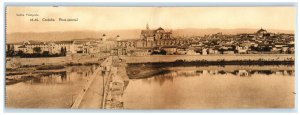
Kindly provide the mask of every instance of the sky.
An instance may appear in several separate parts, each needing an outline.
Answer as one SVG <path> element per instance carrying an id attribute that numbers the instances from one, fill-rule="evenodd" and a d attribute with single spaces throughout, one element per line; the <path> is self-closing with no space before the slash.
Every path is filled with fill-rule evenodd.
<path id="1" fill-rule="evenodd" d="M 90 30 L 94 31 L 105 30 L 139 29 L 144 29 L 147 23 L 151 29 L 155 29 L 161 27 L 168 29 L 173 29 L 196 28 L 202 29 L 211 28 L 231 29 L 242 28 L 260 28 L 271 29 L 294 30 L 295 24 L 296 8 L 292 6 L 288 7 L 287 6 L 283 7 L 36 7 L 14 6 L 8 6 L 6 9 L 6 33 L 23 32 L 37 32 L 60 31 L 71 31 Z M 78 19 L 78 21 L 58 21 L 59 18 L 69 19 Z M 52 18 L 56 20 L 54 22 L 46 21 L 42 21 L 43 18 Z M 36 14 L 39 16 L 27 16 L 24 14 Z M 37 19 L 40 21 L 30 21 L 30 19 Z M 17 16 L 23 14 L 26 16 Z"/>

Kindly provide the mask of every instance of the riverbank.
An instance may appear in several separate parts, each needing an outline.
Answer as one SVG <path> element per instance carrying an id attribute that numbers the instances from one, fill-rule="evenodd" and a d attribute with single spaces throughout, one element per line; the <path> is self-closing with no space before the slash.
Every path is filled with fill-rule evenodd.
<path id="1" fill-rule="evenodd" d="M 69 66 L 65 68 L 57 70 L 35 70 L 33 74 L 11 75 L 5 77 L 8 79 L 14 80 L 17 83 L 9 82 L 13 84 L 6 84 L 5 88 L 6 92 L 6 107 L 9 108 L 54 108 L 52 109 L 59 108 L 70 108 L 74 102 L 76 98 L 80 92 L 88 82 L 92 75 L 96 70 L 97 66 Z"/>
<path id="2" fill-rule="evenodd" d="M 79 55 L 69 55 L 65 57 L 58 57 L 38 58 L 23 58 L 17 57 L 11 58 L 6 58 L 6 76 L 15 75 L 23 75 L 32 76 L 32 74 L 41 73 L 45 73 L 52 72 L 61 71 L 69 67 L 76 66 L 92 66 L 94 65 L 99 66 L 107 56 L 109 54 L 81 54 Z"/>
<path id="3" fill-rule="evenodd" d="M 99 61 L 103 61 L 109 54 L 74 54 L 72 55 L 68 55 L 64 57 L 51 57 L 35 58 L 31 58 L 9 57 L 6 58 L 6 68 L 9 69 L 19 68 L 26 67 L 24 68 L 38 66 L 44 65 L 43 66 L 47 65 L 52 66 L 70 66 L 87 65 L 100 64 Z"/>
<path id="4" fill-rule="evenodd" d="M 269 65 L 294 65 L 294 61 L 262 61 L 256 60 L 258 61 L 246 60 L 238 60 L 226 61 L 222 60 L 218 61 L 208 61 L 204 60 L 190 61 L 181 60 L 177 60 L 173 62 L 155 62 L 139 63 L 140 64 L 150 64 L 157 67 L 162 66 L 167 66 L 171 67 L 178 66 L 208 66 L 213 65 L 217 66 L 234 65 L 258 65 L 262 66 Z M 136 62 L 135 64 L 131 64 L 133 65 L 137 64 Z"/>
<path id="5" fill-rule="evenodd" d="M 87 71 L 94 71 L 94 69 L 96 69 L 99 64 L 95 64 L 91 65 L 84 65 L 76 66 L 54 65 L 40 65 L 23 67 L 11 69 L 6 69 L 6 85 L 11 85 L 17 83 L 26 81 L 31 80 L 38 79 L 42 76 L 56 75 L 65 76 L 65 74 L 68 74 L 68 72 L 73 72 L 78 71 L 76 72 Z M 101 63 L 101 62 L 102 61 L 98 62 Z"/>
<path id="6" fill-rule="evenodd" d="M 136 64 L 143 63 L 160 63 L 167 64 L 170 62 L 186 62 L 184 63 L 189 62 L 195 63 L 194 62 L 205 64 L 221 64 L 218 62 L 223 62 L 223 64 L 235 64 L 239 65 L 244 63 L 242 62 L 246 62 L 246 64 L 250 64 L 247 62 L 251 62 L 257 64 L 259 63 L 264 64 L 268 64 L 268 63 L 272 64 L 273 62 L 278 63 L 283 63 L 281 62 L 287 63 L 289 64 L 294 63 L 295 57 L 295 55 L 291 54 L 271 54 L 273 55 L 267 54 L 230 54 L 226 55 L 222 54 L 217 54 L 215 55 L 159 55 L 139 56 L 121 56 L 122 59 L 125 59 L 128 64 L 133 64 L 138 63 Z"/>

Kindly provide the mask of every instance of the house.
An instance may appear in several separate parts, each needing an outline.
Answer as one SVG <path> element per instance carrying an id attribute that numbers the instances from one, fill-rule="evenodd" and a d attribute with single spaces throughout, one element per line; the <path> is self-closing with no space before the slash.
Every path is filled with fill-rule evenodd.
<path id="1" fill-rule="evenodd" d="M 116 42 L 114 41 L 105 41 L 107 42 L 102 42 L 98 44 L 97 43 L 98 49 L 102 52 L 110 52 L 110 50 L 112 50 L 116 48 L 117 47 L 118 47 Z"/>
<path id="2" fill-rule="evenodd" d="M 89 45 L 88 52 L 90 54 L 99 53 L 100 50 L 99 49 L 97 45 Z"/>
<path id="3" fill-rule="evenodd" d="M 166 51 L 166 54 L 169 55 L 175 54 L 177 51 L 177 46 L 164 46 L 160 48 L 165 51 Z"/>
<path id="4" fill-rule="evenodd" d="M 192 42 L 191 45 L 191 47 L 200 47 L 204 45 L 200 42 Z"/>
<path id="5" fill-rule="evenodd" d="M 244 45 L 239 45 L 235 47 L 237 48 L 236 49 L 238 53 L 242 54 L 246 54 L 249 48 L 248 46 Z"/>
<path id="6" fill-rule="evenodd" d="M 240 76 L 245 77 L 250 75 L 248 71 L 244 70 L 238 70 L 237 75 Z"/>
<path id="7" fill-rule="evenodd" d="M 24 52 L 28 52 L 26 51 L 27 49 L 25 45 L 21 45 L 23 46 L 19 46 L 15 51 L 19 52 L 20 51 L 24 53 Z"/>
<path id="8" fill-rule="evenodd" d="M 295 53 L 295 47 L 291 47 L 288 49 L 288 53 L 293 54 Z"/>
<path id="9" fill-rule="evenodd" d="M 125 48 L 117 47 L 119 48 L 114 48 L 110 50 L 110 55 L 115 55 L 113 56 L 122 55 L 127 55 L 127 52 Z"/>
<path id="10" fill-rule="evenodd" d="M 282 44 L 284 43 L 277 44 L 277 43 L 273 46 L 274 50 L 275 48 L 279 51 L 283 53 L 285 52 L 286 53 L 288 51 L 289 47 L 287 44 Z"/>
<path id="11" fill-rule="evenodd" d="M 217 49 L 211 48 L 208 49 L 208 54 L 220 54 L 220 53 Z"/>
<path id="12" fill-rule="evenodd" d="M 22 45 L 24 48 L 24 43 L 20 42 L 16 43 L 7 43 L 6 46 L 6 51 L 11 50 L 15 51 L 19 51 L 20 50 L 19 48 L 20 46 L 22 49 Z"/>
<path id="13" fill-rule="evenodd" d="M 57 54 L 61 53 L 61 48 L 58 47 L 54 42 L 50 42 L 48 45 L 49 54 Z"/>
<path id="14" fill-rule="evenodd" d="M 128 55 L 135 56 L 144 56 L 151 55 L 152 51 L 152 49 L 150 48 L 144 48 L 140 49 L 136 49 L 130 51 L 133 52 Z"/>
<path id="15" fill-rule="evenodd" d="M 26 48 L 24 53 L 30 54 L 35 53 L 41 53 L 49 51 L 48 44 L 44 43 L 46 42 L 34 41 L 26 41 L 28 42 L 24 42 L 24 44 Z"/>
<path id="16" fill-rule="evenodd" d="M 281 48 L 281 51 L 285 53 L 288 51 L 289 47 L 285 46 Z"/>
<path id="17" fill-rule="evenodd" d="M 207 50 L 208 49 L 204 48 L 202 50 L 202 55 L 207 55 Z"/>
<path id="18" fill-rule="evenodd" d="M 274 53 L 280 53 L 280 49 L 279 49 L 276 47 L 272 47 L 271 52 Z"/>
<path id="19" fill-rule="evenodd" d="M 54 47 L 53 51 L 54 50 L 60 50 L 61 48 L 65 48 L 68 54 L 69 53 L 76 53 L 75 46 L 73 43 L 75 42 L 73 41 L 55 41 L 54 44 L 50 44 L 53 45 L 52 48 Z"/>
<path id="20" fill-rule="evenodd" d="M 178 47 L 176 53 L 176 54 L 183 55 L 187 54 L 188 50 L 188 47 Z"/>
<path id="21" fill-rule="evenodd" d="M 196 53 L 193 49 L 188 49 L 187 53 L 185 54 L 188 55 L 200 55 L 200 53 Z"/>
<path id="22" fill-rule="evenodd" d="M 88 53 L 88 49 L 89 47 L 88 46 L 90 45 L 90 41 L 82 40 L 76 40 L 73 42 L 74 46 L 74 51 L 77 53 Z"/>

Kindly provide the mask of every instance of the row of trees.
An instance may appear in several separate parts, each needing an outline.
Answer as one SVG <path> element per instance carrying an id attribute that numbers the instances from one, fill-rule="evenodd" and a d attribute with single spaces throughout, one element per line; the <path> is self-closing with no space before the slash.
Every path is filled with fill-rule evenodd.
<path id="1" fill-rule="evenodd" d="M 162 49 L 159 51 L 154 51 L 150 54 L 153 55 L 166 55 L 168 53 L 164 50 Z"/>
<path id="2" fill-rule="evenodd" d="M 33 49 L 33 53 L 26 53 L 21 50 L 20 51 L 16 51 L 12 50 L 15 48 L 11 47 L 8 47 L 6 52 L 6 56 L 9 57 L 16 57 L 29 58 L 48 57 L 55 57 L 66 56 L 67 52 L 66 48 L 64 47 L 61 48 L 60 53 L 53 53 L 55 54 L 48 52 L 50 51 L 41 51 L 43 50 L 39 47 L 34 47 Z"/>

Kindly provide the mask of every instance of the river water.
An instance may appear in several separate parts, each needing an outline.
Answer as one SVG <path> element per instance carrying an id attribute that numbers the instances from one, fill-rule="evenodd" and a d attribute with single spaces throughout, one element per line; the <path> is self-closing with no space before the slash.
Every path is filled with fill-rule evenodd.
<path id="1" fill-rule="evenodd" d="M 128 76 L 136 79 L 130 79 L 128 84 L 125 89 L 123 97 L 124 101 L 124 108 L 131 109 L 203 109 L 226 108 L 294 108 L 294 86 L 295 79 L 294 74 L 294 66 L 224 66 L 226 67 L 217 66 L 195 67 L 197 66 L 187 67 L 149 67 L 145 66 L 136 67 L 142 71 L 151 71 L 149 72 L 167 70 L 158 74 L 141 78 L 137 78 L 137 76 Z M 129 68 L 129 70 L 133 71 L 135 67 Z"/>
<path id="2" fill-rule="evenodd" d="M 70 108 L 77 96 L 79 92 L 83 89 L 87 82 L 89 78 L 93 73 L 97 66 L 74 66 L 72 67 L 68 67 L 64 69 L 60 70 L 43 72 L 36 73 L 34 78 L 20 82 L 12 84 L 6 85 L 6 107 L 11 108 Z M 25 75 L 17 75 L 19 76 L 13 75 L 15 76 L 7 76 L 7 78 L 16 77 L 16 78 L 29 77 Z"/>
<path id="3" fill-rule="evenodd" d="M 130 73 L 135 70 L 142 71 L 149 76 L 140 75 L 144 77 L 139 78 L 139 73 L 134 76 L 129 74 L 129 83 L 125 86 L 122 98 L 123 104 L 121 109 L 203 109 L 226 108 L 290 108 L 294 107 L 295 85 L 294 66 L 218 66 L 192 66 L 176 67 L 164 66 L 156 67 L 141 65 L 136 65 L 127 67 L 127 73 Z M 20 82 L 6 85 L 6 107 L 11 108 L 70 108 L 79 93 L 95 70 L 95 66 L 79 66 L 77 67 L 70 67 L 54 72 L 44 72 L 38 77 Z M 18 75 L 6 76 L 13 77 Z"/>

